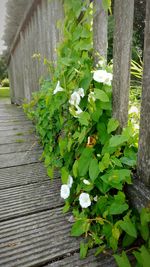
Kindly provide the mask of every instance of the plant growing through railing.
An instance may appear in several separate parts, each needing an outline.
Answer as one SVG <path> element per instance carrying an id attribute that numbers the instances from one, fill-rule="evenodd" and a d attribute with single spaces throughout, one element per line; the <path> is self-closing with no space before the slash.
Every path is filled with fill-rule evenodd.
<path id="1" fill-rule="evenodd" d="M 58 50 L 58 55 L 57 66 L 50 81 L 44 81 L 40 92 L 34 94 L 31 103 L 24 105 L 24 109 L 28 112 L 28 116 L 36 123 L 37 132 L 39 133 L 44 150 L 43 154 L 48 175 L 53 178 L 54 169 L 58 167 L 61 171 L 62 186 L 60 194 L 65 201 L 64 212 L 72 210 L 74 223 L 71 232 L 71 236 L 85 236 L 87 240 L 80 243 L 80 252 L 81 258 L 85 257 L 89 248 L 96 247 L 96 255 L 103 252 L 107 253 L 107 249 L 111 249 L 116 253 L 121 243 L 124 249 L 132 245 L 136 247 L 136 241 L 139 236 L 146 245 L 143 245 L 139 251 L 135 249 L 134 255 L 140 267 L 145 265 L 140 265 L 144 256 L 149 257 L 149 229 L 150 215 L 148 209 L 143 209 L 140 215 L 129 207 L 128 199 L 126 197 L 124 186 L 132 183 L 131 176 L 136 164 L 136 158 L 138 138 L 138 132 L 135 130 L 131 121 L 128 127 L 124 129 L 120 135 L 114 134 L 119 125 L 118 121 L 112 118 L 112 89 L 111 85 L 112 75 L 112 66 L 100 61 L 96 68 L 93 62 L 94 53 L 92 47 L 92 22 L 93 10 L 89 0 L 84 1 L 78 0 L 64 0 L 65 13 L 64 30 L 64 39 Z M 121 256 L 114 256 L 119 266 L 131 266 L 124 251 Z M 103 1 L 106 4 L 111 1 Z"/>

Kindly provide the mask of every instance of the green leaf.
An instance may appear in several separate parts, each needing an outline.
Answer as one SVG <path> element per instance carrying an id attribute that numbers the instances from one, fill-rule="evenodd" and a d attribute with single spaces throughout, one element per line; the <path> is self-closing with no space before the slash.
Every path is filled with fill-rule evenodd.
<path id="1" fill-rule="evenodd" d="M 66 201 L 65 206 L 63 208 L 63 213 L 65 213 L 69 211 L 70 207 L 70 205 L 68 201 Z"/>
<path id="2" fill-rule="evenodd" d="M 109 209 L 110 214 L 113 215 L 121 214 L 126 210 L 128 209 L 128 204 L 125 203 L 123 204 L 116 201 L 113 203 L 112 203 Z"/>
<path id="3" fill-rule="evenodd" d="M 99 247 L 96 251 L 94 255 L 97 257 L 98 255 L 104 251 L 105 247 L 105 245 L 103 245 Z"/>
<path id="4" fill-rule="evenodd" d="M 137 251 L 134 251 L 133 254 L 135 257 L 139 265 L 137 266 L 139 267 L 143 267 L 143 261 L 142 260 L 141 253 Z"/>
<path id="5" fill-rule="evenodd" d="M 109 138 L 109 133 L 108 135 L 105 123 L 101 122 L 99 123 L 98 123 L 97 127 L 99 141 L 102 142 L 100 143 L 104 145 Z"/>
<path id="6" fill-rule="evenodd" d="M 47 173 L 50 178 L 53 179 L 54 173 L 54 167 L 48 167 L 47 169 Z"/>
<path id="7" fill-rule="evenodd" d="M 80 134 L 79 133 L 78 141 L 80 145 L 83 141 L 86 135 L 86 127 L 83 127 L 83 128 Z"/>
<path id="8" fill-rule="evenodd" d="M 67 184 L 68 182 L 68 178 L 69 174 L 66 168 L 64 167 L 62 168 L 61 169 L 61 176 L 62 184 Z"/>
<path id="9" fill-rule="evenodd" d="M 109 167 L 110 161 L 110 154 L 109 153 L 105 153 L 102 159 L 102 163 L 104 164 L 105 168 L 105 169 Z"/>
<path id="10" fill-rule="evenodd" d="M 123 239 L 123 247 L 127 247 L 131 245 L 135 240 L 137 238 L 127 235 L 129 234 L 125 234 L 124 238 Z"/>
<path id="11" fill-rule="evenodd" d="M 73 165 L 73 174 L 75 178 L 77 177 L 78 173 L 78 161 L 76 159 Z"/>
<path id="12" fill-rule="evenodd" d="M 106 93 L 103 91 L 99 89 L 94 89 L 94 92 L 95 98 L 101 100 L 103 102 L 109 102 L 109 99 Z"/>
<path id="13" fill-rule="evenodd" d="M 73 139 L 70 138 L 68 141 L 67 148 L 69 153 L 71 151 L 71 147 L 73 143 Z"/>
<path id="14" fill-rule="evenodd" d="M 131 267 L 131 265 L 127 256 L 125 252 L 123 251 L 121 256 L 117 255 L 114 255 L 114 257 L 119 267 Z"/>
<path id="15" fill-rule="evenodd" d="M 90 162 L 92 159 L 93 149 L 88 147 L 84 149 L 78 161 L 78 168 L 79 176 L 85 176 L 87 173 L 89 169 Z"/>
<path id="16" fill-rule="evenodd" d="M 81 125 L 89 126 L 87 125 L 89 125 L 90 117 L 89 113 L 87 112 L 82 112 L 79 118 L 78 119 Z"/>
<path id="17" fill-rule="evenodd" d="M 103 162 L 99 162 L 99 166 L 100 172 L 103 172 L 105 169 L 105 164 L 104 166 Z"/>
<path id="18" fill-rule="evenodd" d="M 132 167 L 136 165 L 136 160 L 127 158 L 128 157 L 121 157 L 120 159 L 121 163 L 125 164 Z"/>
<path id="19" fill-rule="evenodd" d="M 141 223 L 140 227 L 140 231 L 142 236 L 145 241 L 147 241 L 149 237 L 150 232 L 149 228 L 150 218 L 150 211 L 145 208 L 144 207 L 141 211 L 140 216 Z"/>
<path id="20" fill-rule="evenodd" d="M 109 134 L 114 131 L 118 128 L 119 124 L 118 120 L 117 120 L 113 118 L 111 118 L 108 123 L 107 128 L 107 130 L 108 134 Z"/>
<path id="21" fill-rule="evenodd" d="M 120 234 L 121 234 L 119 230 L 115 225 L 112 229 L 112 236 L 117 240 L 119 240 Z"/>
<path id="22" fill-rule="evenodd" d="M 92 181 L 93 183 L 97 177 L 98 177 L 99 173 L 100 172 L 98 163 L 97 159 L 92 159 L 89 166 L 89 174 L 90 178 Z"/>
<path id="23" fill-rule="evenodd" d="M 110 159 L 112 160 L 111 161 L 118 167 L 122 167 L 122 164 L 118 158 L 114 157 Z"/>
<path id="24" fill-rule="evenodd" d="M 63 156 L 66 149 L 67 144 L 66 139 L 63 139 L 59 138 L 59 145 L 60 151 L 60 155 Z"/>
<path id="25" fill-rule="evenodd" d="M 149 252 L 144 245 L 140 248 L 140 249 L 142 260 L 143 267 L 149 267 L 150 263 L 150 253 Z"/>
<path id="26" fill-rule="evenodd" d="M 114 135 L 116 136 L 112 136 L 109 142 L 109 145 L 112 147 L 114 147 L 122 145 L 126 142 L 127 142 L 129 138 L 125 136 L 121 135 Z"/>
<path id="27" fill-rule="evenodd" d="M 88 249 L 88 244 L 83 242 L 80 242 L 80 259 L 84 259 L 87 255 Z"/>
<path id="28" fill-rule="evenodd" d="M 107 173 L 100 177 L 103 181 L 104 182 L 108 184 L 117 189 L 121 190 L 122 188 L 122 184 L 125 183 L 125 182 L 130 184 L 131 182 L 131 175 L 130 177 L 131 171 L 126 169 L 122 169 L 114 170 L 113 169 L 111 170 Z"/>
<path id="29" fill-rule="evenodd" d="M 77 220 L 73 225 L 71 231 L 71 236 L 77 236 L 75 237 L 82 235 L 82 234 L 87 232 L 89 229 L 90 224 L 89 223 L 86 219 L 79 219 L 81 220 Z"/>
<path id="30" fill-rule="evenodd" d="M 129 235 L 136 238 L 137 236 L 137 231 L 135 225 L 134 225 L 129 217 L 130 216 L 125 216 L 123 221 L 120 221 L 119 224 L 122 230 L 123 230 Z"/>
<path id="31" fill-rule="evenodd" d="M 110 247 L 114 250 L 112 251 L 116 251 L 118 247 L 118 240 L 116 240 L 116 237 L 115 239 L 112 235 L 109 239 L 109 241 Z"/>
<path id="32" fill-rule="evenodd" d="M 102 5 L 104 10 L 107 11 L 111 8 L 111 0 L 102 0 Z"/>

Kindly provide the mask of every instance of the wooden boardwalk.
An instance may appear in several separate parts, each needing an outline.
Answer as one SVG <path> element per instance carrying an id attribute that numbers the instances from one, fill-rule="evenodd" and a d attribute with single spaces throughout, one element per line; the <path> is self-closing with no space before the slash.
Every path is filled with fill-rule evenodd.
<path id="1" fill-rule="evenodd" d="M 15 106 L 1 100 L 0 103 L 0 267 L 27 267 L 40 266 L 55 267 L 66 266 L 75 267 L 79 266 L 92 267 L 100 267 L 116 266 L 112 258 L 103 255 L 97 258 L 90 252 L 88 257 L 84 260 L 79 260 L 79 239 L 70 237 L 71 222 L 69 222 L 70 214 L 64 215 L 62 211 L 63 202 L 60 198 L 60 180 L 57 174 L 54 182 L 50 181 L 46 174 L 43 164 L 39 159 L 42 151 L 33 132 L 34 129 L 30 121 L 27 120 L 21 109 Z"/>

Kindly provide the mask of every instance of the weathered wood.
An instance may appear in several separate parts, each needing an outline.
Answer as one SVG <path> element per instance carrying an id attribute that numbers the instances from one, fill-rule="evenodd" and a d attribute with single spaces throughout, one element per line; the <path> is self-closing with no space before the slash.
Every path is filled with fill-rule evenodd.
<path id="1" fill-rule="evenodd" d="M 6 167 L 8 167 L 22 165 L 28 164 L 36 162 L 40 162 L 40 158 L 42 154 L 42 151 L 35 150 L 37 151 L 27 150 L 29 151 L 21 152 L 16 152 L 8 154 L 0 154 L 0 169 Z M 33 144 L 34 146 L 34 143 Z"/>
<path id="2" fill-rule="evenodd" d="M 99 55 L 100 56 L 95 55 L 95 63 L 97 63 L 100 58 L 99 57 L 99 56 L 103 58 L 107 59 L 107 51 L 108 43 L 107 36 L 108 18 L 108 14 L 103 8 L 102 4 L 102 0 L 94 0 L 94 10 L 93 29 L 93 42 L 95 53 L 98 53 Z"/>
<path id="3" fill-rule="evenodd" d="M 7 137 L 1 137 L 0 140 L 0 145 L 4 144 L 17 143 L 25 143 L 29 141 L 33 141 L 33 143 L 37 142 L 38 141 L 36 137 L 32 135 L 28 135 L 20 136 L 13 135 L 6 138 Z"/>
<path id="4" fill-rule="evenodd" d="M 144 55 L 144 67 L 143 80 L 142 99 L 141 108 L 140 127 L 139 145 L 138 154 L 138 172 L 140 179 L 150 186 L 150 1 L 147 1 L 146 12 L 146 23 L 145 34 Z"/>
<path id="5" fill-rule="evenodd" d="M 129 97 L 130 75 L 130 66 L 131 50 L 131 46 L 133 27 L 134 0 L 115 0 L 114 14 L 115 20 L 114 35 L 114 39 L 113 62 L 113 116 L 120 121 L 120 129 L 127 125 L 128 118 L 128 105 Z"/>
<path id="6" fill-rule="evenodd" d="M 46 169 L 43 164 L 43 162 L 41 163 L 33 163 L 25 165 L 19 166 L 11 167 L 0 169 L 0 189 L 3 189 L 15 187 L 28 184 L 38 183 L 42 182 L 46 180 L 50 180 L 46 173 Z M 59 173 L 56 171 L 54 175 L 56 179 L 57 178 L 60 177 Z"/>
<path id="7" fill-rule="evenodd" d="M 115 267 L 117 266 L 113 257 L 110 255 L 101 254 L 97 257 L 94 256 L 95 250 L 93 250 L 89 252 L 87 257 L 85 259 L 81 260 L 78 252 L 74 253 L 67 255 L 69 256 L 64 257 L 61 259 L 56 259 L 56 261 L 49 264 L 44 267 L 64 267 L 62 266 L 69 267 L 75 267 L 79 266 L 86 267 Z"/>
<path id="8" fill-rule="evenodd" d="M 0 139 L 4 137 L 8 137 L 13 135 L 17 137 L 20 136 L 18 137 L 22 136 L 23 137 L 24 135 L 28 135 L 32 133 L 35 133 L 35 129 L 33 127 L 31 128 L 32 127 L 28 128 L 16 129 L 9 130 L 5 131 L 7 130 L 0 130 Z"/>
<path id="9" fill-rule="evenodd" d="M 5 154 L 13 153 L 18 152 L 26 152 L 32 150 L 32 151 L 35 150 L 41 150 L 40 145 L 39 146 L 38 142 L 28 141 L 29 142 L 17 143 L 10 143 L 9 145 L 7 144 L 1 144 L 0 147 L 0 155 Z"/>
<path id="10" fill-rule="evenodd" d="M 46 263 L 54 261 L 57 257 L 62 257 L 77 250 L 79 246 L 79 241 L 70 236 L 70 223 L 68 223 L 68 215 L 62 215 L 62 210 L 59 208 L 52 211 L 46 211 L 31 215 L 23 218 L 19 218 L 5 222 L 0 223 L 0 241 L 1 245 L 0 254 L 0 262 L 3 267 L 23 267 L 44 266 Z"/>
<path id="11" fill-rule="evenodd" d="M 18 217 L 22 215 L 26 215 L 45 210 L 62 206 L 62 201 L 59 194 L 60 188 L 60 182 L 58 179 L 54 182 L 53 182 L 49 180 L 43 182 L 31 184 L 28 185 L 11 188 L 5 189 L 0 190 L 1 197 L 0 200 L 0 221 L 3 221 L 9 219 Z"/>
<path id="12" fill-rule="evenodd" d="M 132 206 L 140 211 L 143 207 L 150 207 L 150 188 L 146 187 L 144 183 L 143 183 L 137 178 L 133 180 L 133 185 L 129 185 L 127 188 L 127 190 L 128 196 Z"/>

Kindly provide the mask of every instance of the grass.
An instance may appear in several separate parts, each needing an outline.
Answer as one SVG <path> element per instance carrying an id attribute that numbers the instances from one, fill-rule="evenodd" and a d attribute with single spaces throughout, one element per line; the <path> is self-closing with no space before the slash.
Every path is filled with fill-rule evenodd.
<path id="1" fill-rule="evenodd" d="M 15 141 L 18 143 L 24 143 L 26 141 L 23 139 L 16 139 Z"/>
<path id="2" fill-rule="evenodd" d="M 3 97 L 10 97 L 10 88 L 8 87 L 0 87 L 0 98 Z"/>

